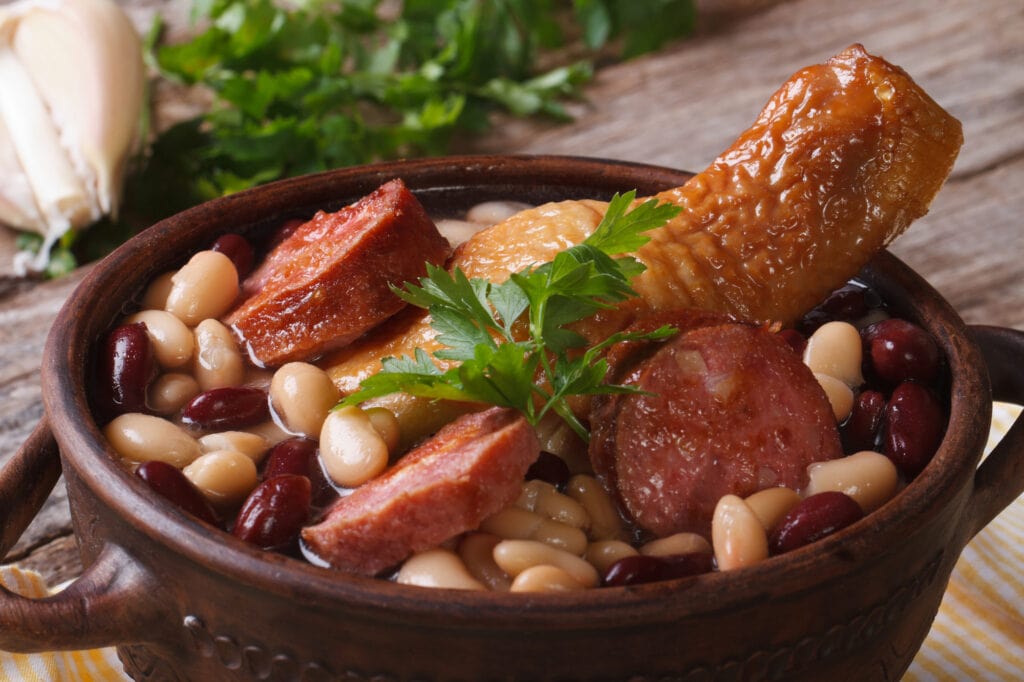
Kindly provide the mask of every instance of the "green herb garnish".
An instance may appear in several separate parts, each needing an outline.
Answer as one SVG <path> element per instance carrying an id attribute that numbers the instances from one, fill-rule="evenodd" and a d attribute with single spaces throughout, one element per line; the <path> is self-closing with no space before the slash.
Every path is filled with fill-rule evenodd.
<path id="1" fill-rule="evenodd" d="M 636 56 L 690 32 L 695 16 L 693 0 L 406 0 L 400 4 L 377 0 L 303 0 L 286 4 L 276 0 L 196 0 L 193 11 L 206 27 L 187 41 L 159 45 L 160 25 L 149 34 L 150 62 L 164 78 L 205 89 L 212 99 L 208 111 L 163 131 L 152 145 L 145 167 L 130 178 L 127 215 L 145 210 L 166 215 L 199 202 L 283 177 L 388 159 L 436 155 L 467 148 L 466 141 L 492 127 L 496 113 L 570 120 L 565 104 L 579 97 L 599 58 Z"/>
<path id="2" fill-rule="evenodd" d="M 609 366 L 602 356 L 608 347 L 623 340 L 663 339 L 676 331 L 666 326 L 649 333 L 615 333 L 593 347 L 568 326 L 636 295 L 629 282 L 645 268 L 635 257 L 617 255 L 635 250 L 649 240 L 643 233 L 662 225 L 679 213 L 680 207 L 649 200 L 628 211 L 635 199 L 635 191 L 613 196 L 602 222 L 585 241 L 557 254 L 553 261 L 512 274 L 507 281 L 497 285 L 481 278 L 467 278 L 459 268 L 450 272 L 428 264 L 426 277 L 392 290 L 406 302 L 428 310 L 439 342 L 445 346 L 433 354 L 437 360 L 458 363 L 443 371 L 425 351 L 417 348 L 413 357 L 384 358 L 381 371 L 363 381 L 359 390 L 343 400 L 340 405 L 357 404 L 374 397 L 403 392 L 422 397 L 486 403 L 519 409 L 534 426 L 551 410 L 558 414 L 586 441 L 588 432 L 569 407 L 568 396 L 634 392 L 632 387 L 604 383 Z M 527 333 L 515 334 L 513 327 L 522 318 L 526 321 Z"/>

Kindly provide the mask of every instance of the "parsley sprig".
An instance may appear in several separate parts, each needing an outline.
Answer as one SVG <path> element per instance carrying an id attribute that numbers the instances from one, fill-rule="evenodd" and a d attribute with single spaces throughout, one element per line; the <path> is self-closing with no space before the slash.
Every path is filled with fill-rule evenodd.
<path id="1" fill-rule="evenodd" d="M 486 403 L 519 409 L 534 426 L 551 410 L 560 415 L 583 440 L 589 438 L 586 428 L 569 408 L 569 396 L 633 392 L 631 387 L 605 383 L 608 367 L 603 351 L 619 341 L 666 338 L 676 331 L 667 326 L 648 333 L 619 332 L 588 348 L 586 339 L 569 327 L 573 324 L 636 295 L 629 282 L 645 268 L 635 257 L 620 254 L 634 251 L 648 241 L 647 232 L 666 223 L 680 211 L 678 207 L 651 199 L 633 208 L 636 192 L 613 196 L 602 222 L 586 240 L 557 254 L 552 261 L 512 274 L 507 281 L 497 284 L 481 278 L 468 278 L 459 268 L 449 271 L 429 264 L 425 278 L 391 289 L 406 302 L 428 310 L 439 342 L 445 346 L 431 355 L 418 347 L 412 356 L 383 358 L 381 371 L 363 381 L 359 390 L 341 401 L 345 406 L 399 391 L 428 398 Z M 444 371 L 435 359 L 452 366 Z"/>

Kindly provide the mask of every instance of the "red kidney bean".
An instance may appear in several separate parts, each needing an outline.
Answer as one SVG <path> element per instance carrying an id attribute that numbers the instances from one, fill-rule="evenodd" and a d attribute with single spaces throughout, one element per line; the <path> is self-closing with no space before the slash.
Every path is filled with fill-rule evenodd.
<path id="1" fill-rule="evenodd" d="M 869 361 L 874 374 L 889 385 L 896 385 L 904 381 L 913 380 L 927 383 L 936 379 L 939 373 L 941 355 L 935 342 L 927 332 L 918 326 L 905 320 L 894 318 L 878 321 L 864 329 L 862 336 L 865 347 L 865 359 Z"/>
<path id="2" fill-rule="evenodd" d="M 614 587 L 646 583 L 660 580 L 664 564 L 659 557 L 638 554 L 624 557 L 614 562 L 605 573 L 601 580 L 604 585 Z"/>
<path id="3" fill-rule="evenodd" d="M 234 263 L 240 281 L 251 272 L 255 258 L 254 249 L 249 240 L 242 236 L 234 233 L 227 233 L 218 238 L 211 246 L 211 250 L 224 253 Z"/>
<path id="4" fill-rule="evenodd" d="M 883 418 L 886 405 L 884 394 L 874 390 L 866 390 L 857 395 L 850 417 L 840 426 L 840 433 L 844 446 L 844 451 L 851 454 L 863 450 L 877 450 L 879 433 Z"/>
<path id="5" fill-rule="evenodd" d="M 818 309 L 831 315 L 833 320 L 851 321 L 865 316 L 869 310 L 869 302 L 867 298 L 867 291 L 864 287 L 854 284 L 848 284 L 830 294 L 818 307 Z"/>
<path id="6" fill-rule="evenodd" d="M 316 441 L 301 437 L 294 437 L 282 441 L 274 446 L 267 457 L 263 474 L 264 479 L 269 479 L 279 475 L 289 474 L 300 475 L 309 477 L 315 461 L 317 446 Z"/>
<path id="7" fill-rule="evenodd" d="M 223 387 L 209 390 L 195 397 L 182 410 L 182 420 L 184 424 L 202 429 L 230 430 L 253 425 L 269 419 L 269 409 L 266 391 L 251 387 Z"/>
<path id="8" fill-rule="evenodd" d="M 231 533 L 244 541 L 264 549 L 275 550 L 287 549 L 297 542 L 299 532 L 310 516 L 311 486 L 309 479 L 304 476 L 285 474 L 268 479 L 262 483 L 251 493 L 242 506 Z"/>
<path id="9" fill-rule="evenodd" d="M 188 479 L 179 469 L 165 462 L 154 460 L 143 462 L 136 470 L 136 476 L 143 480 L 155 492 L 193 516 L 212 525 L 217 525 L 216 515 L 207 499 Z"/>
<path id="10" fill-rule="evenodd" d="M 842 492 L 827 491 L 806 497 L 786 514 L 769 534 L 769 549 L 771 554 L 779 554 L 793 550 L 816 541 L 852 524 L 864 516 L 862 509 L 854 499 Z"/>
<path id="11" fill-rule="evenodd" d="M 319 460 L 317 442 L 303 437 L 294 437 L 277 443 L 266 458 L 263 475 L 264 480 L 286 474 L 303 475 L 310 479 L 312 488 L 312 504 L 318 507 L 324 507 L 337 497 L 337 492 L 326 476 Z"/>
<path id="12" fill-rule="evenodd" d="M 526 480 L 541 480 L 554 486 L 563 491 L 571 476 L 571 473 L 567 464 L 562 458 L 554 454 L 542 451 L 536 461 L 529 468 L 525 476 Z"/>
<path id="13" fill-rule="evenodd" d="M 893 461 L 903 474 L 913 477 L 920 472 L 932 457 L 940 444 L 945 430 L 945 417 L 943 409 L 931 392 L 922 385 L 912 382 L 903 382 L 894 390 L 884 414 L 883 433 L 883 453 Z"/>
<path id="14" fill-rule="evenodd" d="M 108 420 L 120 414 L 135 412 L 150 413 L 146 401 L 148 386 L 157 373 L 152 344 L 143 322 L 120 325 L 108 335 L 98 358 L 96 399 L 98 409 Z"/>
<path id="15" fill-rule="evenodd" d="M 714 555 L 709 552 L 693 552 L 685 554 L 668 555 L 660 557 L 666 563 L 662 580 L 686 577 L 711 572 L 714 568 Z"/>
<path id="16" fill-rule="evenodd" d="M 860 318 L 868 313 L 872 303 L 869 299 L 868 290 L 858 285 L 849 284 L 832 293 L 827 299 L 806 314 L 797 325 L 799 331 L 809 337 L 817 328 L 830 321 L 852 321 Z"/>
<path id="17" fill-rule="evenodd" d="M 611 587 L 633 585 L 679 578 L 710 572 L 714 564 L 712 554 L 704 552 L 677 555 L 657 556 L 641 554 L 626 556 L 614 562 L 607 570 L 602 579 L 603 585 Z"/>

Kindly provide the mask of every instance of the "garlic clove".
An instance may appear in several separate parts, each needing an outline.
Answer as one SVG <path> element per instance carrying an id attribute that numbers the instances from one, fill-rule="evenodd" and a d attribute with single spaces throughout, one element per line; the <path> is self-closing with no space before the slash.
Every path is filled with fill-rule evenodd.
<path id="1" fill-rule="evenodd" d="M 32 189 L 37 204 L 48 226 L 47 233 L 63 232 L 75 224 L 86 224 L 95 213 L 89 194 L 60 143 L 59 134 L 43 102 L 36 92 L 28 71 L 7 45 L 0 44 L 0 114 L 4 119 L 17 156 L 26 178 Z"/>
<path id="2" fill-rule="evenodd" d="M 141 44 L 133 25 L 120 8 L 109 0 L 64 0 L 58 4 L 32 5 L 21 15 L 11 44 L 16 57 L 25 67 L 61 134 L 61 140 L 101 215 L 117 211 L 126 162 L 137 134 L 144 93 L 144 73 Z"/>
<path id="3" fill-rule="evenodd" d="M 117 214 L 127 160 L 136 139 L 145 100 L 145 74 L 140 40 L 131 22 L 113 0 L 23 0 L 0 8 L 0 222 L 35 231 L 45 236 L 39 255 L 19 253 L 14 262 L 16 272 L 44 269 L 52 246 L 71 228 L 86 227 L 107 213 Z"/>
<path id="4" fill-rule="evenodd" d="M 45 233 L 46 226 L 36 206 L 34 194 L 18 159 L 14 144 L 1 115 L 0 118 L 0 178 L 5 179 L 0 185 L 0 223 L 9 225 L 22 229 Z"/>

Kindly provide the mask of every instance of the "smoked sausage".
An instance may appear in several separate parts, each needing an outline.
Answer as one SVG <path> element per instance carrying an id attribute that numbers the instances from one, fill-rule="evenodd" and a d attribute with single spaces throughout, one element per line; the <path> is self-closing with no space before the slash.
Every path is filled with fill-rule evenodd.
<path id="1" fill-rule="evenodd" d="M 486 518 L 515 500 L 519 494 L 526 471 L 539 455 L 540 447 L 534 430 L 519 412 L 507 408 L 492 408 L 465 415 L 441 429 L 435 436 L 407 454 L 383 475 L 359 487 L 351 494 L 339 499 L 320 523 L 303 529 L 302 537 L 308 549 L 335 568 L 370 576 L 393 566 L 414 552 L 429 549 L 454 536 L 477 527 Z"/>
<path id="2" fill-rule="evenodd" d="M 354 204 L 334 213 L 319 212 L 275 247 L 258 270 L 242 284 L 243 291 L 252 293 L 225 321 L 240 335 L 254 363 L 260 366 L 278 366 L 286 362 L 311 359 L 345 345 L 401 310 L 406 305 L 388 288 L 426 275 L 425 262 L 442 266 L 449 254 L 449 246 L 416 198 L 400 180 L 392 180 Z"/>
<path id="3" fill-rule="evenodd" d="M 635 386 L 643 393 L 599 397 L 595 402 L 592 417 L 591 461 L 596 471 L 614 492 L 627 513 L 641 529 L 658 536 L 687 531 L 708 535 L 715 505 L 724 494 L 745 496 L 767 487 L 784 486 L 800 490 L 807 482 L 806 466 L 843 455 L 830 403 L 811 372 L 781 338 L 762 327 L 736 323 L 726 323 L 689 329 L 663 343 L 650 356 L 618 370 L 621 382 Z"/>

